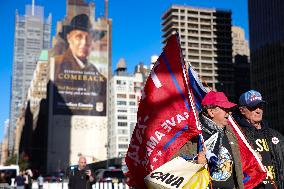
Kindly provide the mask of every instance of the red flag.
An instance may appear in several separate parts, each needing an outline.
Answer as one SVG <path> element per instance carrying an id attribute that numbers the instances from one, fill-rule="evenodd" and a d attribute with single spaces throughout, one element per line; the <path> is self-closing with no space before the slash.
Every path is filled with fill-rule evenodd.
<path id="1" fill-rule="evenodd" d="M 239 128 L 230 115 L 228 123 L 232 127 L 234 132 L 237 137 L 240 150 L 241 157 L 242 163 L 242 168 L 244 176 L 243 181 L 245 188 L 248 189 L 254 188 L 256 186 L 266 178 L 266 173 L 267 173 L 265 168 L 258 157 L 256 153 L 252 148 Z"/>
<path id="2" fill-rule="evenodd" d="M 139 106 L 137 116 L 137 124 L 133 132 L 132 137 L 125 160 L 129 171 L 125 174 L 130 178 L 129 183 L 139 188 L 146 188 L 144 181 L 144 177 L 148 175 L 153 170 L 157 168 L 169 160 L 174 153 L 179 149 L 192 137 L 200 133 L 200 130 L 197 129 L 197 116 L 194 110 L 192 97 L 189 101 L 190 94 L 188 90 L 185 74 L 185 68 L 179 44 L 178 35 L 172 35 L 169 39 L 165 47 L 163 52 L 158 59 L 147 80 Z"/>

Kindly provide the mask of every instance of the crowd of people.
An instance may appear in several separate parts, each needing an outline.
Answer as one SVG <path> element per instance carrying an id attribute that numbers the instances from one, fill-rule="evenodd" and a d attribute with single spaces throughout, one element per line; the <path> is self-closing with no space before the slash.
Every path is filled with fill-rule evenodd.
<path id="1" fill-rule="evenodd" d="M 15 188 L 20 189 L 31 189 L 32 187 L 32 180 L 33 174 L 31 170 L 29 169 L 28 169 L 24 171 L 22 170 L 20 170 L 17 176 L 16 176 L 13 181 L 13 177 L 12 173 L 8 172 L 1 172 L 0 175 L 0 182 L 4 187 L 4 185 L 11 186 L 15 186 Z"/>

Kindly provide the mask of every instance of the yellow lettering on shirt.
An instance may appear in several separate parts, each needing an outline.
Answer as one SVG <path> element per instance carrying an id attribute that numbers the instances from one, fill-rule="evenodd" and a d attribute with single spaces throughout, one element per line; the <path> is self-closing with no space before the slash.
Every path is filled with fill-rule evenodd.
<path id="1" fill-rule="evenodd" d="M 259 152 L 266 151 L 268 152 L 269 151 L 269 147 L 267 142 L 266 139 L 257 139 L 255 142 L 258 147 L 255 149 Z"/>

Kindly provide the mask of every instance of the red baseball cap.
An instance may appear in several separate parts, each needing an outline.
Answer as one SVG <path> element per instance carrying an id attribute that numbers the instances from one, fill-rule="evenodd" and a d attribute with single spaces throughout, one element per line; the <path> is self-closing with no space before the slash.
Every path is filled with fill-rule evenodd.
<path id="1" fill-rule="evenodd" d="M 223 92 L 221 92 L 209 91 L 205 96 L 202 101 L 202 106 L 214 105 L 223 108 L 228 109 L 233 107 L 237 105 L 237 104 L 230 102 Z"/>

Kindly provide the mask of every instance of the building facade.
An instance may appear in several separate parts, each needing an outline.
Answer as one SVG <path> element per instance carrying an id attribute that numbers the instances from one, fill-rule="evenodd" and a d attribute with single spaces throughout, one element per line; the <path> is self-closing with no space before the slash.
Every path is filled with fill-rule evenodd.
<path id="1" fill-rule="evenodd" d="M 111 19 L 107 18 L 107 14 L 103 17 L 95 18 L 95 3 L 83 0 L 66 0 L 66 15 L 61 21 L 57 22 L 57 33 L 53 40 L 53 47 L 51 51 L 49 66 L 49 94 L 48 98 L 49 102 L 48 114 L 49 116 L 47 154 L 47 172 L 52 172 L 56 170 L 63 170 L 67 167 L 78 163 L 79 156 L 84 155 L 89 163 L 105 160 L 107 157 L 107 130 L 108 88 L 107 84 L 111 74 L 111 49 L 112 23 Z M 89 19 L 91 27 L 89 33 L 91 40 L 87 64 L 94 70 L 77 70 L 70 68 L 60 70 L 61 66 L 64 61 L 60 62 L 56 62 L 60 56 L 65 56 L 68 48 L 67 42 L 62 35 L 64 32 L 64 27 L 70 24 L 74 18 L 81 14 L 86 14 Z M 60 74 L 67 76 L 82 78 L 87 76 L 89 80 L 65 78 L 61 79 Z M 57 74 L 56 69 L 62 72 Z M 100 79 L 96 79 L 98 75 Z"/>
<path id="2" fill-rule="evenodd" d="M 3 134 L 3 138 L 1 143 L 0 144 L 0 165 L 5 165 L 6 160 L 7 162 L 8 156 L 8 132 L 9 124 L 9 120 L 6 120 L 4 124 Z"/>
<path id="3" fill-rule="evenodd" d="M 237 102 L 240 95 L 245 92 L 251 89 L 250 78 L 250 65 L 248 41 L 245 39 L 245 35 L 244 31 L 241 27 L 233 26 L 232 27 L 232 42 L 234 70 L 235 87 L 235 91 L 236 97 L 235 102 Z"/>
<path id="4" fill-rule="evenodd" d="M 27 93 L 36 65 L 36 63 L 42 49 L 48 49 L 50 46 L 51 22 L 51 14 L 46 18 L 44 18 L 44 7 L 32 5 L 26 5 L 25 11 L 25 15 L 20 15 L 16 10 L 15 20 L 14 43 L 13 73 L 12 82 L 11 98 L 10 113 L 10 124 L 8 133 L 8 137 L 9 155 L 11 155 L 13 151 L 14 143 L 14 133 L 16 126 L 17 119 L 19 115 Z"/>
<path id="5" fill-rule="evenodd" d="M 147 69 L 143 65 L 141 68 L 141 65 L 136 67 L 137 68 L 134 74 L 128 74 L 126 71 L 126 65 L 124 59 L 120 59 L 117 65 L 117 68 L 113 76 L 110 80 L 109 94 L 109 104 L 108 131 L 108 158 L 125 157 L 127 152 L 131 137 L 137 121 L 137 114 L 139 102 L 143 88 L 145 79 L 144 74 Z"/>
<path id="6" fill-rule="evenodd" d="M 18 160 L 23 159 L 28 159 L 30 168 L 38 170 L 44 174 L 46 168 L 47 138 L 47 127 L 48 123 L 47 106 L 47 99 L 48 69 L 48 50 L 42 50 L 37 62 L 35 70 L 26 97 L 19 116 L 17 120 L 15 132 L 14 153 L 17 157 Z"/>
<path id="7" fill-rule="evenodd" d="M 231 25 L 231 12 L 226 10 L 212 9 L 192 7 L 188 6 L 172 5 L 164 14 L 162 17 L 162 22 L 163 42 L 164 44 L 173 32 L 177 31 L 180 36 L 180 42 L 185 61 L 191 65 L 198 73 L 202 81 L 206 82 L 207 85 L 214 90 L 223 91 L 231 98 L 235 99 L 234 82 L 234 73 L 232 61 L 232 48 Z"/>
<path id="8" fill-rule="evenodd" d="M 250 47 L 251 55 L 251 74 L 252 88 L 261 92 L 264 99 L 269 103 L 266 104 L 264 116 L 270 122 L 269 126 L 279 130 L 283 135 L 284 131 L 283 124 L 284 119 L 283 115 L 284 107 L 284 79 L 283 81 L 284 65 L 284 14 L 283 10 L 284 6 L 284 2 L 281 0 L 275 0 L 271 2 L 263 0 L 248 0 L 249 16 Z"/>
<path id="9" fill-rule="evenodd" d="M 243 29 L 243 28 L 236 26 L 232 26 L 232 41 L 233 63 L 234 61 L 234 57 L 237 55 L 245 56 L 249 57 L 250 51 L 249 52 L 248 42 L 245 38 L 245 33 Z"/>

